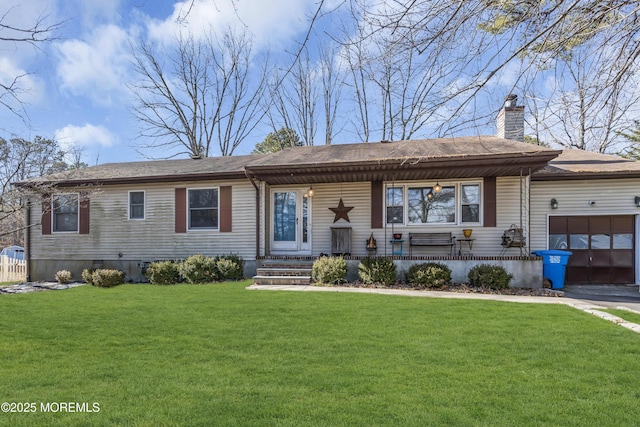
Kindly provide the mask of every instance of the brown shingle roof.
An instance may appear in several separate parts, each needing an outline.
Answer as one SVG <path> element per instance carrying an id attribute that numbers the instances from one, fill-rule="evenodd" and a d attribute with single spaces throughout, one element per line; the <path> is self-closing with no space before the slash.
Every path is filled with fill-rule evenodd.
<path id="1" fill-rule="evenodd" d="M 196 180 L 222 178 L 245 178 L 244 165 L 261 156 L 257 155 L 238 156 L 214 157 L 198 159 L 151 160 L 146 161 L 103 164 L 72 171 L 58 173 L 29 180 L 23 183 L 55 182 L 60 184 L 103 183 L 109 183 L 113 184 L 137 182 L 162 182 L 182 180 Z"/>
<path id="2" fill-rule="evenodd" d="M 252 169 L 262 166 L 274 164 L 292 166 L 300 165 L 359 162 L 383 162 L 401 159 L 412 160 L 430 160 L 448 158 L 458 158 L 512 154 L 520 154 L 546 152 L 551 153 L 556 151 L 545 147 L 490 136 L 463 137 L 430 139 L 404 141 L 348 144 L 313 146 L 289 148 L 250 163 Z"/>
<path id="3" fill-rule="evenodd" d="M 275 184 L 320 182 L 363 181 L 391 179 L 445 179 L 449 178 L 515 175 L 537 170 L 543 167 L 561 152 L 543 147 L 491 136 L 477 136 L 376 143 L 343 144 L 289 148 L 273 154 L 203 158 L 198 160 L 185 159 L 103 164 L 75 171 L 61 173 L 28 180 L 20 184 L 51 182 L 61 185 L 73 185 L 89 183 L 122 184 L 137 182 L 165 182 L 187 180 L 204 180 L 245 177 L 245 170 L 253 177 Z"/>
<path id="4" fill-rule="evenodd" d="M 577 179 L 594 178 L 611 178 L 640 177 L 640 162 L 626 159 L 618 156 L 597 153 L 576 149 L 566 149 L 555 159 L 550 162 L 549 165 L 533 174 L 532 179 L 539 180 Z"/>
<path id="5" fill-rule="evenodd" d="M 537 170 L 547 165 L 548 161 L 556 157 L 561 151 L 492 136 L 476 136 L 405 141 L 386 143 L 367 143 L 289 148 L 255 161 L 247 166 L 248 172 L 253 176 L 273 184 L 324 182 L 435 179 L 448 179 L 491 176 L 512 176 Z"/>

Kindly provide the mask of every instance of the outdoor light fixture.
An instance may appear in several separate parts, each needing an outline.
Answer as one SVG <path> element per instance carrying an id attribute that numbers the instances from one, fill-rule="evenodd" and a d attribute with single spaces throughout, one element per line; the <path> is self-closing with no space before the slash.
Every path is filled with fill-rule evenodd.
<path id="1" fill-rule="evenodd" d="M 550 201 L 550 205 L 552 209 L 557 209 L 558 207 L 558 203 L 556 199 L 554 198 L 553 197 Z"/>
<path id="2" fill-rule="evenodd" d="M 634 201 L 635 205 L 638 207 L 640 207 L 640 196 L 635 196 Z"/>
<path id="3" fill-rule="evenodd" d="M 313 197 L 315 193 L 315 191 L 311 186 L 306 192 L 304 195 L 304 197 Z"/>
<path id="4" fill-rule="evenodd" d="M 427 195 L 428 200 L 432 200 L 434 196 L 432 192 L 430 191 Z"/>
<path id="5" fill-rule="evenodd" d="M 435 194 L 439 194 L 442 190 L 442 186 L 437 182 L 435 186 L 433 187 L 433 191 Z"/>

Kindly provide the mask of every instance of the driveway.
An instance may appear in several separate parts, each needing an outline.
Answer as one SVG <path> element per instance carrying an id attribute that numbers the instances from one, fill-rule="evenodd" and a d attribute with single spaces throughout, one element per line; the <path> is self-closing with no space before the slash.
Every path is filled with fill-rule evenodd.
<path id="1" fill-rule="evenodd" d="M 567 285 L 564 289 L 565 297 L 587 301 L 592 303 L 610 308 L 625 307 L 640 312 L 640 293 L 638 285 Z"/>

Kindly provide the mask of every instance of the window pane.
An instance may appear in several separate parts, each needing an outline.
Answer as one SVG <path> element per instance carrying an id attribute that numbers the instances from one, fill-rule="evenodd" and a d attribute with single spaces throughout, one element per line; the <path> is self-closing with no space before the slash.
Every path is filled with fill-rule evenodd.
<path id="1" fill-rule="evenodd" d="M 387 224 L 402 224 L 404 221 L 404 216 L 403 207 L 404 209 L 403 194 L 404 188 L 402 187 L 387 188 L 386 195 L 386 220 Z"/>
<path id="2" fill-rule="evenodd" d="M 400 205 L 400 207 L 387 207 L 387 223 L 389 224 L 394 223 L 398 223 L 402 224 L 403 222 L 403 209 Z"/>
<path id="3" fill-rule="evenodd" d="M 551 249 L 555 249 L 564 250 L 568 248 L 567 241 L 567 235 L 565 234 L 551 234 L 549 237 L 549 248 Z"/>
<path id="4" fill-rule="evenodd" d="M 633 234 L 629 233 L 630 234 L 613 234 L 613 249 L 633 249 Z"/>
<path id="5" fill-rule="evenodd" d="M 462 222 L 479 222 L 479 205 L 463 205 L 462 208 Z"/>
<path id="6" fill-rule="evenodd" d="M 144 219 L 144 197 L 145 193 L 141 191 L 137 192 L 130 192 L 129 195 L 130 200 L 129 213 L 129 219 Z"/>
<path id="7" fill-rule="evenodd" d="M 139 219 L 144 218 L 144 206 L 142 205 L 132 205 L 130 208 L 130 218 L 133 219 Z"/>
<path id="8" fill-rule="evenodd" d="M 611 240 L 609 235 L 607 234 L 595 234 L 591 236 L 591 249 L 610 249 L 611 247 Z"/>
<path id="9" fill-rule="evenodd" d="M 217 189 L 206 189 L 202 190 L 189 190 L 189 208 L 217 208 Z"/>
<path id="10" fill-rule="evenodd" d="M 190 213 L 190 221 L 189 228 L 217 228 L 217 211 L 210 209 L 201 209 L 199 210 L 192 210 Z"/>
<path id="11" fill-rule="evenodd" d="M 274 194 L 274 241 L 279 242 L 296 242 L 296 219 L 297 203 L 296 192 L 278 192 Z"/>
<path id="12" fill-rule="evenodd" d="M 588 249 L 588 234 L 572 234 L 571 233 L 569 243 L 570 241 L 570 249 Z"/>
<path id="13" fill-rule="evenodd" d="M 144 204 L 144 192 L 130 192 L 130 203 L 133 204 Z"/>
<path id="14" fill-rule="evenodd" d="M 466 185 L 461 185 L 461 199 L 462 221 L 463 223 L 472 222 L 480 222 L 479 216 L 480 208 L 480 186 L 477 184 L 468 184 Z"/>
<path id="15" fill-rule="evenodd" d="M 54 196 L 52 207 L 53 221 L 53 231 L 59 232 L 78 231 L 78 196 L 75 194 L 70 194 L 66 195 L 60 195 Z"/>
<path id="16" fill-rule="evenodd" d="M 454 187 L 443 187 L 439 194 L 432 194 L 432 187 L 422 187 L 418 188 L 408 188 L 408 209 L 409 223 L 415 224 L 434 223 L 450 223 L 455 222 L 455 191 Z M 434 197 L 429 198 L 430 192 Z"/>
<path id="17" fill-rule="evenodd" d="M 480 200 L 480 196 L 479 185 L 475 184 L 473 185 L 462 185 L 462 204 L 466 205 L 469 204 L 479 204 Z"/>
<path id="18" fill-rule="evenodd" d="M 218 228 L 218 189 L 199 189 L 197 190 L 189 190 L 189 228 Z"/>
<path id="19" fill-rule="evenodd" d="M 387 188 L 387 206 L 399 206 L 403 205 L 403 189 L 404 188 L 401 187 L 397 188 Z"/>

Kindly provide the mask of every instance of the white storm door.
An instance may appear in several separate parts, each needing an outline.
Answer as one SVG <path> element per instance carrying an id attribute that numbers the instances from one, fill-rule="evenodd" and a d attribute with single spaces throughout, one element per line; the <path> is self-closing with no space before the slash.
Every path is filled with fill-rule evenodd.
<path id="1" fill-rule="evenodd" d="M 290 253 L 299 252 L 306 252 L 310 253 L 311 248 L 310 241 L 310 199 L 304 196 L 304 190 L 279 190 L 272 192 L 272 249 L 275 251 L 281 251 Z"/>

